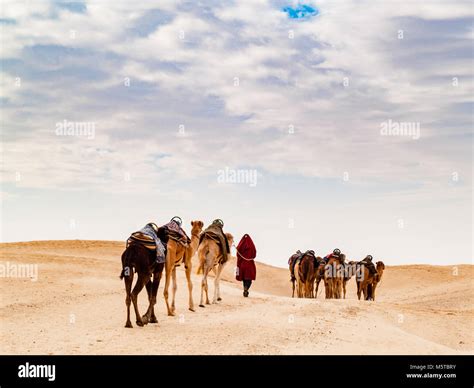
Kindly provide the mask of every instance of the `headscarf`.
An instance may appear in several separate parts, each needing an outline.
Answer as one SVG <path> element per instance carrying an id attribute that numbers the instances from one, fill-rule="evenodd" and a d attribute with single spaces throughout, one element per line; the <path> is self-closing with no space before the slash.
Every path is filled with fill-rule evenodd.
<path id="1" fill-rule="evenodd" d="M 240 241 L 237 247 L 237 258 L 240 260 L 253 260 L 256 256 L 256 249 L 254 244 L 251 238 L 248 234 L 245 234 Z"/>

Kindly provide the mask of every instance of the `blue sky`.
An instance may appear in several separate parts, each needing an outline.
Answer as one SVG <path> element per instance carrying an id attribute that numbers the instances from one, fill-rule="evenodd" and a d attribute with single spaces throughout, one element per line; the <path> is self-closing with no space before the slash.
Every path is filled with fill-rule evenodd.
<path id="1" fill-rule="evenodd" d="M 449 264 L 472 261 L 472 37 L 472 6 L 467 0 L 454 3 L 397 1 L 382 4 L 366 1 L 283 2 L 277 1 L 202 2 L 178 1 L 114 3 L 98 0 L 82 2 L 34 1 L 26 4 L 4 0 L 1 18 L 2 186 L 1 241 L 79 238 L 125 240 L 129 234 L 151 220 L 160 224 L 179 214 L 189 226 L 190 220 L 223 218 L 227 230 L 238 238 L 248 232 L 256 242 L 259 260 L 282 267 L 295 249 L 313 249 L 322 256 L 337 246 L 353 260 L 369 254 L 390 264 L 419 263 Z M 244 183 L 218 182 L 218 173 L 225 168 L 258 172 L 255 188 Z M 63 121 L 94 124 L 94 136 L 57 136 L 56 125 Z M 417 124 L 420 138 L 401 135 L 382 136 L 380 126 L 388 121 L 403 125 Z"/>

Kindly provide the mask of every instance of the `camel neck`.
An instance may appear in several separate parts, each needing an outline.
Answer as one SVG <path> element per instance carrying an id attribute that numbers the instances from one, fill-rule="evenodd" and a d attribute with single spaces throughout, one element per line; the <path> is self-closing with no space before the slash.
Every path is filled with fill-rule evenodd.
<path id="1" fill-rule="evenodd" d="M 199 234 L 197 233 L 192 233 L 191 236 L 191 241 L 190 245 L 194 253 L 197 248 L 197 246 L 199 242 Z"/>

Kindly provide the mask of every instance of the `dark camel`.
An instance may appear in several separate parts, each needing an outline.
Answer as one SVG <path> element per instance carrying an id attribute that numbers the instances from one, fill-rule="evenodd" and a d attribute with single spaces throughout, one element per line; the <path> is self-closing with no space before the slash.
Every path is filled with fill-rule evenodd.
<path id="1" fill-rule="evenodd" d="M 294 268 L 295 260 L 300 256 L 301 252 L 298 251 L 298 253 L 293 254 L 289 259 L 288 261 L 290 274 L 290 280 L 292 283 L 292 296 L 294 299 L 295 290 L 295 286 L 296 278 L 294 274 Z"/>
<path id="2" fill-rule="evenodd" d="M 319 257 L 316 257 L 315 272 L 315 288 L 314 297 L 317 298 L 318 294 L 319 285 L 322 279 L 323 281 L 324 279 L 325 265 L 326 264 L 323 258 Z"/>
<path id="3" fill-rule="evenodd" d="M 164 267 L 164 263 L 160 264 L 156 263 L 156 251 L 148 249 L 142 245 L 137 243 L 131 243 L 126 249 L 122 255 L 122 270 L 120 278 L 124 279 L 126 292 L 127 319 L 125 327 L 129 328 L 133 327 L 130 320 L 130 308 L 131 302 L 133 302 L 136 318 L 136 325 L 143 326 L 148 323 L 157 323 L 157 319 L 152 308 L 156 302 L 156 296 L 162 274 Z M 146 284 L 149 297 L 149 306 L 146 314 L 142 317 L 140 316 L 137 303 L 137 297 Z M 132 287 L 134 276 L 136 271 L 138 278 L 132 292 Z M 153 275 L 153 280 L 151 283 L 150 279 Z"/>
<path id="4" fill-rule="evenodd" d="M 365 265 L 361 264 L 357 264 L 357 274 L 356 278 L 357 286 L 357 291 L 358 299 L 361 300 L 361 295 L 363 292 L 364 300 L 369 300 L 375 301 L 375 290 L 378 284 L 381 280 L 385 266 L 381 260 L 376 263 L 376 273 L 372 274 Z"/>

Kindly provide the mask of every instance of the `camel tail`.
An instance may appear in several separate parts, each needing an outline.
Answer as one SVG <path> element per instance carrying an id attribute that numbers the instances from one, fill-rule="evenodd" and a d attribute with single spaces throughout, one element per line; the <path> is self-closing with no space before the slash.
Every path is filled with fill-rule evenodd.
<path id="1" fill-rule="evenodd" d="M 201 249 L 201 247 L 198 248 L 198 251 L 199 265 L 197 269 L 196 274 L 202 274 L 204 269 L 204 262 L 209 252 L 207 245 L 203 245 Z"/>
<path id="2" fill-rule="evenodd" d="M 122 279 L 126 276 L 129 276 L 131 268 L 131 257 L 132 253 L 130 248 L 127 248 L 122 255 L 121 262 L 122 260 L 122 270 L 120 274 L 120 279 Z"/>

